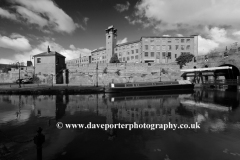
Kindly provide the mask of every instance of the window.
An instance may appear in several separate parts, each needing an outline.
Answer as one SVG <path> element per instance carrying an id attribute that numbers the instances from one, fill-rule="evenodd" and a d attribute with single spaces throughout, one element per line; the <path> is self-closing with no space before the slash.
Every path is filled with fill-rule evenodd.
<path id="1" fill-rule="evenodd" d="M 179 39 L 175 39 L 176 43 L 179 43 Z"/>
<path id="2" fill-rule="evenodd" d="M 154 39 L 150 39 L 150 42 L 153 43 L 154 41 Z"/>
<path id="3" fill-rule="evenodd" d="M 190 39 L 187 39 L 186 42 L 189 43 L 190 43 Z"/>
<path id="4" fill-rule="evenodd" d="M 145 50 L 148 50 L 148 45 L 145 45 Z"/>
<path id="5" fill-rule="evenodd" d="M 129 59 L 131 58 L 127 57 L 127 61 L 131 60 Z"/>
<path id="6" fill-rule="evenodd" d="M 157 42 L 160 42 L 160 38 L 158 38 L 154 40 Z"/>
<path id="7" fill-rule="evenodd" d="M 122 58 L 119 58 L 120 63 L 122 60 Z"/>
<path id="8" fill-rule="evenodd" d="M 134 50 L 132 50 L 132 54 L 134 54 Z"/>
<path id="9" fill-rule="evenodd" d="M 166 57 L 166 53 L 164 52 L 162 52 L 162 59 L 165 59 Z"/>
<path id="10" fill-rule="evenodd" d="M 160 59 L 160 52 L 157 52 L 156 55 L 156 59 Z"/>
<path id="11" fill-rule="evenodd" d="M 184 39 L 181 39 L 181 43 L 184 43 Z"/>
<path id="12" fill-rule="evenodd" d="M 184 50 L 185 46 L 183 45 L 181 45 L 181 50 Z"/>
<path id="13" fill-rule="evenodd" d="M 133 45 L 132 43 L 131 48 L 134 48 L 134 44 Z"/>
<path id="14" fill-rule="evenodd" d="M 148 52 L 145 52 L 145 57 L 148 57 Z"/>
<path id="15" fill-rule="evenodd" d="M 179 49 L 179 45 L 176 45 L 175 48 L 177 51 Z"/>
<path id="16" fill-rule="evenodd" d="M 175 58 L 177 58 L 177 54 L 175 54 Z"/>
<path id="17" fill-rule="evenodd" d="M 148 42 L 148 39 L 146 38 L 143 40 L 146 42 Z"/>
<path id="18" fill-rule="evenodd" d="M 119 54 L 119 57 L 121 57 L 122 53 L 121 55 L 121 51 Z"/>
<path id="19" fill-rule="evenodd" d="M 162 43 L 165 43 L 166 42 L 166 38 L 162 38 Z"/>
<path id="20" fill-rule="evenodd" d="M 131 56 L 131 59 L 134 59 L 134 56 Z"/>
<path id="21" fill-rule="evenodd" d="M 154 50 L 154 45 L 151 45 L 150 48 L 150 50 Z"/>
<path id="22" fill-rule="evenodd" d="M 162 50 L 165 51 L 166 50 L 166 46 L 164 45 L 162 45 Z"/>
<path id="23" fill-rule="evenodd" d="M 128 50 L 127 55 L 130 55 L 130 52 Z"/>
<path id="24" fill-rule="evenodd" d="M 41 63 L 41 58 L 37 58 L 37 63 Z"/>
<path id="25" fill-rule="evenodd" d="M 171 59 L 171 52 L 168 52 L 168 59 Z"/>
<path id="26" fill-rule="evenodd" d="M 136 54 L 135 59 L 138 59 L 138 55 L 137 56 Z"/>
<path id="27" fill-rule="evenodd" d="M 154 52 L 151 52 L 151 57 L 154 57 Z"/>
<path id="28" fill-rule="evenodd" d="M 168 39 L 168 43 L 171 43 L 171 39 Z"/>
<path id="29" fill-rule="evenodd" d="M 138 49 L 136 49 L 136 53 L 138 53 Z"/>
<path id="30" fill-rule="evenodd" d="M 190 50 L 190 45 L 187 45 L 186 48 L 186 50 Z"/>
<path id="31" fill-rule="evenodd" d="M 168 44 L 168 50 L 171 50 L 172 49 L 170 44 L 169 46 Z"/>
<path id="32" fill-rule="evenodd" d="M 123 61 L 125 61 L 125 57 L 123 57 Z"/>
<path id="33" fill-rule="evenodd" d="M 160 50 L 160 45 L 157 45 L 156 48 L 156 50 Z"/>

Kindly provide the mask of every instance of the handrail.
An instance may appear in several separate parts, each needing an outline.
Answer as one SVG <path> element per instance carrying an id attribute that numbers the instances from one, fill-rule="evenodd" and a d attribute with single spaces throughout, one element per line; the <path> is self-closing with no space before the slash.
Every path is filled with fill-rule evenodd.
<path id="1" fill-rule="evenodd" d="M 228 80 L 222 79 L 224 80 L 211 80 L 205 81 L 202 83 L 207 84 L 240 84 L 240 81 L 236 80 L 238 79 L 226 79 Z"/>

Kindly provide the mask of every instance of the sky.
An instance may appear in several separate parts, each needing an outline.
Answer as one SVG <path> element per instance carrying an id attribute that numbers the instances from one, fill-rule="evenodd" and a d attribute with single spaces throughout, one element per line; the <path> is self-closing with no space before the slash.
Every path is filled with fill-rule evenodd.
<path id="1" fill-rule="evenodd" d="M 33 0 L 0 0 L 0 63 L 6 64 L 20 62 L 25 62 L 31 59 L 32 56 L 47 51 L 48 44 L 52 51 L 57 51 L 66 57 L 66 60 L 77 58 L 81 55 L 89 55 L 92 50 L 105 46 L 105 29 L 112 25 L 118 30 L 118 43 L 123 43 L 138 40 L 143 36 L 183 36 L 198 35 L 199 45 L 199 55 L 203 55 L 215 50 L 224 50 L 226 46 L 230 47 L 234 43 L 240 41 L 240 0 L 127 0 Z"/>

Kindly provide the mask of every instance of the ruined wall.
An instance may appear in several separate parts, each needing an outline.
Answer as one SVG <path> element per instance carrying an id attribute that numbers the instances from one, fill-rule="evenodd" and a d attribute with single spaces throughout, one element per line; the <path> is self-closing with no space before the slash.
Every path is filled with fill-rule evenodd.
<path id="1" fill-rule="evenodd" d="M 160 80 L 160 69 L 161 71 L 161 80 L 164 81 L 170 80 L 181 79 L 180 75 L 181 75 L 179 67 L 177 64 L 159 64 L 153 63 L 149 65 L 145 63 L 109 63 L 96 64 L 92 64 L 88 64 L 84 66 L 78 65 L 66 65 L 69 72 L 69 84 L 84 85 L 96 85 L 98 76 L 98 85 L 107 85 L 114 80 L 115 83 L 136 82 L 155 82 Z"/>

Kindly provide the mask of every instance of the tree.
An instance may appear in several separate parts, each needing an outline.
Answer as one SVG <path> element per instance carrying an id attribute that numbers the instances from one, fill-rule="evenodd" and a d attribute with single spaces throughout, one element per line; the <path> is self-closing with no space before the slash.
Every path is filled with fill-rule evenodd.
<path id="1" fill-rule="evenodd" d="M 113 55 L 110 60 L 110 63 L 120 63 L 120 62 L 116 53 L 114 54 Z"/>
<path id="2" fill-rule="evenodd" d="M 185 64 L 191 62 L 194 56 L 195 55 L 193 55 L 189 53 L 184 53 L 186 54 L 182 54 L 176 59 L 177 63 L 180 67 L 181 68 L 185 65 L 187 65 Z"/>

